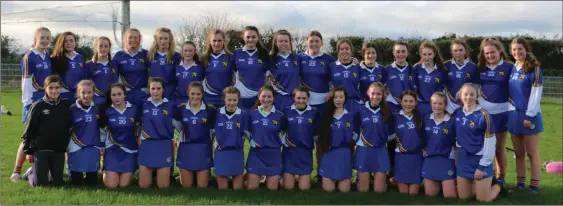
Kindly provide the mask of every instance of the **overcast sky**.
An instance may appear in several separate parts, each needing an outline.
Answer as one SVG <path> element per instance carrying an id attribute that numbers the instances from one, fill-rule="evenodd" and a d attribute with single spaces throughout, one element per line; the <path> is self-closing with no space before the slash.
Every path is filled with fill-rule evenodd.
<path id="1" fill-rule="evenodd" d="M 418 36 L 433 38 L 450 31 L 461 35 L 500 35 L 527 34 L 538 37 L 544 35 L 549 38 L 562 33 L 562 1 L 541 2 L 523 1 L 501 1 L 493 2 L 479 1 L 424 2 L 420 1 L 410 2 L 405 1 L 395 2 L 374 1 L 368 2 L 319 2 L 313 1 L 297 2 L 285 1 L 243 2 L 239 1 L 225 2 L 214 1 L 210 2 L 181 2 L 131 1 L 131 27 L 139 28 L 143 35 L 142 46 L 147 49 L 150 45 L 155 28 L 163 26 L 170 28 L 175 32 L 182 23 L 182 18 L 195 19 L 205 11 L 218 12 L 227 11 L 231 17 L 246 25 L 254 25 L 264 29 L 266 25 L 275 29 L 300 29 L 305 32 L 315 29 L 320 31 L 326 37 L 337 35 L 358 35 L 395 38 L 400 37 Z M 111 4 L 100 1 L 33 2 L 15 1 L 1 1 L 2 23 L 1 28 L 2 34 L 16 37 L 26 47 L 31 44 L 34 29 L 40 26 L 46 26 L 54 33 L 70 30 L 76 33 L 94 36 L 106 35 L 113 40 L 112 22 L 94 22 L 98 21 L 111 21 L 112 5 L 120 12 L 120 3 Z M 39 21 L 74 21 L 85 19 L 89 22 L 36 22 Z M 56 9 L 24 12 L 52 7 L 64 7 Z M 67 8 L 75 6 L 83 7 Z"/>

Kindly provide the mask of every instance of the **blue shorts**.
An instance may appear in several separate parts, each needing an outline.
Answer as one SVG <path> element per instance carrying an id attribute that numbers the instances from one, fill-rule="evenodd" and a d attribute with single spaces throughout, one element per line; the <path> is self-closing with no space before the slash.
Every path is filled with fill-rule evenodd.
<path id="1" fill-rule="evenodd" d="M 352 153 L 350 147 L 338 147 L 336 148 L 332 148 L 327 152 L 323 154 L 320 164 L 319 175 L 326 178 L 336 181 L 344 180 L 352 178 Z"/>
<path id="2" fill-rule="evenodd" d="M 433 112 L 429 103 L 423 102 L 418 101 L 416 107 L 417 110 L 421 117 L 425 117 L 427 115 L 432 113 Z"/>
<path id="3" fill-rule="evenodd" d="M 394 178 L 395 182 L 399 183 L 408 184 L 421 184 L 422 180 L 422 169 L 423 157 L 422 152 L 417 153 L 413 154 L 405 154 L 398 152 L 395 153 L 394 172 Z"/>
<path id="4" fill-rule="evenodd" d="M 113 146 L 106 149 L 104 153 L 104 157 L 103 170 L 110 171 L 118 173 L 132 173 L 136 171 L 138 167 L 137 162 L 138 153 L 130 153 L 126 152 L 118 146 Z"/>
<path id="5" fill-rule="evenodd" d="M 382 147 L 378 148 L 371 147 L 357 146 L 354 156 L 354 168 L 359 172 L 386 172 L 390 170 L 390 162 L 388 152 L 386 147 Z"/>
<path id="6" fill-rule="evenodd" d="M 177 154 L 176 166 L 182 169 L 192 171 L 201 171 L 210 169 L 213 165 L 212 158 L 211 144 L 201 143 L 180 143 L 178 147 Z"/>
<path id="7" fill-rule="evenodd" d="M 69 170 L 73 172 L 97 172 L 100 167 L 100 149 L 93 147 L 84 147 L 76 151 L 68 154 L 68 158 L 67 162 Z"/>
<path id="8" fill-rule="evenodd" d="M 32 100 L 32 103 L 26 106 L 24 105 L 22 105 L 22 122 L 25 122 L 26 116 L 31 105 L 32 104 L 43 97 L 45 93 L 43 93 L 45 92 L 40 90 L 40 91 L 33 92 L 31 100 Z"/>
<path id="9" fill-rule="evenodd" d="M 296 175 L 310 175 L 313 169 L 313 150 L 308 148 L 290 147 L 283 147 L 282 156 L 283 162 L 282 167 L 283 173 L 286 173 Z"/>
<path id="10" fill-rule="evenodd" d="M 502 112 L 504 113 L 492 114 L 491 115 L 492 121 L 495 133 L 499 133 L 506 132 L 508 129 L 508 112 Z"/>
<path id="11" fill-rule="evenodd" d="M 221 95 L 212 95 L 205 92 L 204 93 L 204 102 L 205 100 L 206 104 L 210 104 L 214 106 L 218 109 L 224 106 L 224 102 Z"/>
<path id="12" fill-rule="evenodd" d="M 525 111 L 513 110 L 514 111 L 509 111 L 508 118 L 508 131 L 513 134 L 518 135 L 531 135 L 539 133 L 544 131 L 542 117 L 541 113 L 538 113 L 535 117 L 531 117 L 531 118 L 527 116 Z M 530 120 L 533 125 L 534 125 L 534 129 L 526 128 L 523 125 L 524 120 Z"/>
<path id="13" fill-rule="evenodd" d="M 127 92 L 126 100 L 130 103 L 138 107 L 139 108 L 141 108 L 143 103 L 148 99 L 149 95 L 147 92 L 143 91 L 140 89 L 133 89 Z"/>
<path id="14" fill-rule="evenodd" d="M 456 176 L 455 160 L 447 157 L 441 156 L 432 156 L 430 157 L 425 157 L 423 162 L 422 173 L 422 177 L 426 179 L 437 181 L 443 181 L 457 178 Z"/>
<path id="15" fill-rule="evenodd" d="M 282 169 L 282 159 L 281 148 L 260 148 L 250 147 L 246 164 L 246 169 L 247 173 L 254 174 L 261 176 L 276 176 L 281 175 Z"/>
<path id="16" fill-rule="evenodd" d="M 252 107 L 256 104 L 257 98 L 257 96 L 249 98 L 240 98 L 239 105 L 238 105 L 242 110 L 246 110 L 248 112 L 252 111 Z"/>
<path id="17" fill-rule="evenodd" d="M 242 148 L 236 149 L 227 149 L 215 150 L 213 160 L 214 170 L 215 176 L 221 176 L 225 177 L 230 176 L 238 176 L 244 174 L 244 152 Z"/>
<path id="18" fill-rule="evenodd" d="M 173 167 L 174 163 L 174 159 L 172 153 L 172 140 L 143 140 L 140 145 L 139 152 L 139 156 L 138 161 L 140 166 L 144 166 L 150 168 L 160 168 Z"/>
<path id="19" fill-rule="evenodd" d="M 293 96 L 291 95 L 282 95 L 278 93 L 277 92 L 274 101 L 274 105 L 277 111 L 278 110 L 283 111 L 285 108 L 290 106 L 294 104 Z"/>
<path id="20" fill-rule="evenodd" d="M 390 102 L 386 102 L 389 109 L 392 114 L 397 114 L 402 110 L 402 106 L 399 104 L 400 105 L 396 105 Z"/>
<path id="21" fill-rule="evenodd" d="M 475 155 L 468 152 L 464 149 L 459 147 L 458 152 L 457 166 L 456 168 L 457 176 L 467 179 L 474 179 L 474 175 L 479 165 L 479 162 L 482 157 L 482 155 Z M 483 171 L 484 173 L 483 179 L 489 178 L 490 177 L 494 175 L 493 166 L 493 164 L 491 164 Z"/>

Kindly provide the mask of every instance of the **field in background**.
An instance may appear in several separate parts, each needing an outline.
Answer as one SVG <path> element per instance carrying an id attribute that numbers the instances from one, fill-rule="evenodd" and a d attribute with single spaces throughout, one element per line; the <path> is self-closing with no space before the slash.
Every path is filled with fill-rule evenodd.
<path id="1" fill-rule="evenodd" d="M 16 152 L 20 139 L 22 129 L 21 116 L 21 95 L 17 89 L 2 90 L 0 103 L 12 112 L 14 116 L 0 115 L 1 155 L 1 197 L 0 204 L 4 205 L 9 204 L 120 204 L 164 204 L 168 205 L 191 204 L 312 204 L 337 204 L 341 205 L 362 204 L 477 204 L 476 201 L 447 200 L 440 197 L 411 196 L 399 194 L 394 187 L 389 192 L 382 194 L 351 192 L 346 194 L 342 193 L 327 193 L 322 191 L 319 185 L 315 185 L 311 191 L 303 192 L 296 190 L 271 192 L 264 188 L 257 191 L 220 191 L 215 188 L 201 189 L 187 189 L 176 186 L 166 189 L 151 188 L 144 190 L 139 189 L 135 179 L 128 188 L 113 190 L 105 189 L 101 183 L 96 188 L 83 188 L 67 186 L 63 188 L 32 188 L 26 182 L 12 183 L 9 178 L 12 171 Z M 506 179 L 508 188 L 511 192 L 497 200 L 492 204 L 546 204 L 559 205 L 563 204 L 562 192 L 563 188 L 563 180 L 562 175 L 554 175 L 543 172 L 540 185 L 542 192 L 538 194 L 514 190 L 515 184 L 515 166 L 512 152 L 508 152 L 509 166 Z M 543 114 L 545 132 L 541 135 L 540 146 L 542 161 L 553 160 L 561 161 L 563 157 L 562 108 L 561 100 L 557 99 L 552 100 L 548 100 L 541 105 Z M 507 147 L 512 148 L 511 141 L 507 139 Z M 24 171 L 28 168 L 30 164 L 24 163 Z"/>

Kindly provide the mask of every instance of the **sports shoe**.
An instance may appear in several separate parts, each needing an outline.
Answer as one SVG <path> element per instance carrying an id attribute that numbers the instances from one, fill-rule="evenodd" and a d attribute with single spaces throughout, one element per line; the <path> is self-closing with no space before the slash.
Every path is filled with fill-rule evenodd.
<path id="1" fill-rule="evenodd" d="M 23 180 L 27 181 L 29 176 L 29 175 L 33 173 L 31 166 L 26 172 L 22 177 Z"/>
<path id="2" fill-rule="evenodd" d="M 517 187 L 519 190 L 523 191 L 527 188 L 526 187 L 525 183 L 517 183 Z"/>
<path id="3" fill-rule="evenodd" d="M 20 177 L 20 173 L 16 172 L 13 172 L 10 178 L 12 182 L 17 183 L 19 181 Z"/>
<path id="4" fill-rule="evenodd" d="M 529 188 L 528 188 L 531 192 L 535 193 L 539 193 L 539 187 L 537 186 L 529 186 Z"/>

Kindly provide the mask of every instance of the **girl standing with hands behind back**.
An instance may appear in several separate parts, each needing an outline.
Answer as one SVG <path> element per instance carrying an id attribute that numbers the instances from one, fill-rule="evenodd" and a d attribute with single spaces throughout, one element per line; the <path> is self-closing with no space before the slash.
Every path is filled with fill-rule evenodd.
<path id="1" fill-rule="evenodd" d="M 111 42 L 109 38 L 103 36 L 97 38 L 94 42 L 94 55 L 91 60 L 86 63 L 86 66 L 88 79 L 90 79 L 94 82 L 95 86 L 94 91 L 94 102 L 99 109 L 106 104 L 106 94 L 112 84 L 117 82 L 117 74 L 115 68 L 112 68 L 110 63 L 111 59 Z"/>
<path id="2" fill-rule="evenodd" d="M 531 179 L 529 189 L 533 192 L 539 192 L 539 184 L 541 172 L 541 163 L 539 149 L 539 134 L 544 131 L 540 105 L 543 87 L 543 75 L 538 61 L 532 53 L 526 40 L 522 38 L 514 38 L 511 44 L 511 53 L 517 61 L 511 73 L 509 94 L 509 100 L 513 106 L 510 109 L 508 121 L 508 129 L 511 134 L 516 157 L 517 188 L 525 190 L 526 174 L 526 160 L 525 153 L 529 156 L 531 166 Z"/>

